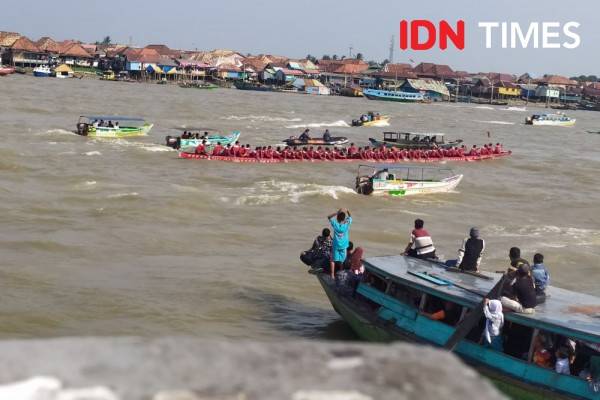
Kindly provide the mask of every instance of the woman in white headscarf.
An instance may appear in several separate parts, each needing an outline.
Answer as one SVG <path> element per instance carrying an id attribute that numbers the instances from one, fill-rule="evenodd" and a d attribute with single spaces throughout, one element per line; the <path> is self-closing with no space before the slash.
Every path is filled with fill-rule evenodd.
<path id="1" fill-rule="evenodd" d="M 502 303 L 498 300 L 493 300 L 485 299 L 485 303 L 483 311 L 486 318 L 486 321 L 484 333 L 484 346 L 489 347 L 501 352 L 503 351 L 503 342 L 501 332 L 504 322 L 504 318 L 502 310 Z"/>

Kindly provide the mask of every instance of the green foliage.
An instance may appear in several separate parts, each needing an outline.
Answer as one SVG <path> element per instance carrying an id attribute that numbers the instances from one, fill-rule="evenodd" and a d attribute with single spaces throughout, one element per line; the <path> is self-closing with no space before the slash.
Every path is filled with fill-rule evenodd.
<path id="1" fill-rule="evenodd" d="M 331 56 L 327 55 L 323 55 L 322 58 L 322 60 L 331 60 Z"/>
<path id="2" fill-rule="evenodd" d="M 356 59 L 361 60 L 365 59 L 364 58 L 363 54 L 359 52 L 359 53 L 356 54 Z"/>

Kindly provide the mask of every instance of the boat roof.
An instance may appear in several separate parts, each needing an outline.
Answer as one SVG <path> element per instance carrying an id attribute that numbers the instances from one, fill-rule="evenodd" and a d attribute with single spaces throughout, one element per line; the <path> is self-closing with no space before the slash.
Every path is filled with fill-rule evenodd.
<path id="1" fill-rule="evenodd" d="M 360 164 L 358 168 L 365 167 L 372 168 L 377 170 L 386 169 L 404 170 L 413 169 L 431 170 L 446 171 L 450 171 L 453 169 L 449 167 L 441 167 L 426 165 L 409 165 L 387 164 L 378 164 L 374 165 L 370 164 Z"/>
<path id="2" fill-rule="evenodd" d="M 396 255 L 367 258 L 364 263 L 367 270 L 372 270 L 392 279 L 426 291 L 432 292 L 461 304 L 473 306 L 481 302 L 483 296 L 487 295 L 503 274 L 485 272 L 481 273 L 493 279 L 488 280 L 464 273 L 451 272 L 439 263 Z M 571 338 L 600 343 L 600 298 L 589 295 L 551 286 L 546 289 L 547 298 L 545 302 L 537 306 L 534 314 L 505 313 L 506 319 L 532 327 L 560 334 Z M 436 278 L 451 282 L 448 286 L 417 276 L 413 275 L 408 272 L 434 274 Z"/>
<path id="3" fill-rule="evenodd" d="M 145 119 L 140 117 L 118 116 L 112 115 L 83 115 L 79 117 L 82 118 L 87 118 L 91 120 L 100 120 L 121 121 L 138 121 L 142 122 L 146 120 Z"/>
<path id="4" fill-rule="evenodd" d="M 400 132 L 386 131 L 388 132 L 384 132 L 384 134 L 391 134 L 406 135 L 404 134 L 412 135 L 417 136 L 415 135 L 422 136 L 445 136 L 445 133 L 427 132 Z"/>

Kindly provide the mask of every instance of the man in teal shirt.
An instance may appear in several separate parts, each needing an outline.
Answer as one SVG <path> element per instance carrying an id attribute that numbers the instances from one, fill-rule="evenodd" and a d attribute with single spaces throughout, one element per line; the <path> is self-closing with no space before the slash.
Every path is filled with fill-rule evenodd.
<path id="1" fill-rule="evenodd" d="M 349 242 L 349 230 L 352 223 L 352 218 L 348 209 L 340 209 L 335 213 L 329 215 L 328 218 L 333 230 L 333 241 L 331 262 L 330 267 L 331 277 L 335 279 L 335 269 L 337 265 L 341 269 L 342 265 L 346 258 L 346 253 Z"/>

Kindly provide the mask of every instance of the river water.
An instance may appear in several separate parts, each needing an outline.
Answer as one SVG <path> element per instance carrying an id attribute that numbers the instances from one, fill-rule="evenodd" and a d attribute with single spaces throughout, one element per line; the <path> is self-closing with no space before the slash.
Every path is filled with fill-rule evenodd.
<path id="1" fill-rule="evenodd" d="M 192 335 L 204 337 L 275 339 L 290 337 L 352 339 L 350 330 L 333 311 L 316 280 L 306 270 L 297 257 L 327 223 L 325 216 L 340 207 L 349 207 L 354 218 L 351 239 L 365 249 L 366 256 L 398 254 L 405 246 L 414 218 L 423 217 L 441 255 L 452 258 L 471 225 L 479 227 L 488 247 L 483 263 L 484 270 L 504 269 L 509 247 L 518 245 L 529 260 L 536 251 L 544 254 L 555 285 L 598 295 L 600 244 L 600 176 L 599 135 L 585 132 L 600 129 L 600 113 L 572 112 L 578 124 L 573 128 L 523 126 L 527 113 L 517 109 L 460 104 L 408 105 L 339 97 L 315 97 L 297 94 L 246 92 L 226 88 L 213 91 L 182 89 L 175 86 L 13 76 L 0 78 L 0 294 L 0 337 L 41 337 L 75 335 Z M 367 144 L 368 137 L 381 135 L 382 128 L 350 128 L 346 122 L 372 108 L 393 117 L 389 129 L 444 132 L 451 138 L 462 138 L 469 144 L 493 141 L 515 151 L 511 158 L 477 163 L 447 164 L 466 176 L 456 192 L 422 197 L 385 199 L 359 196 L 352 191 L 357 164 L 245 165 L 177 159 L 177 153 L 162 146 L 165 135 L 177 133 L 176 127 L 242 131 L 242 143 L 273 144 L 310 126 L 315 134 L 327 127 L 335 134 L 348 136 L 358 144 Z M 79 115 L 88 113 L 143 116 L 156 125 L 147 138 L 132 140 L 94 140 L 72 134 Z"/>

